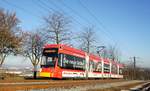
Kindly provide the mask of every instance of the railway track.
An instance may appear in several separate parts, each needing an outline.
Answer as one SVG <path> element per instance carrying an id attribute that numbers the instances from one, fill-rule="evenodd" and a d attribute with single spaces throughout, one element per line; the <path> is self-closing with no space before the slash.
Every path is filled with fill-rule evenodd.
<path id="1" fill-rule="evenodd" d="M 0 82 L 0 91 L 9 91 L 24 90 L 35 89 L 39 89 L 54 88 L 71 88 L 81 86 L 86 87 L 88 85 L 102 84 L 109 83 L 122 82 L 125 80 L 114 80 L 107 79 L 103 80 L 30 80 L 26 81 L 28 80 L 17 82 L 10 82 L 8 81 L 4 82 Z"/>
<path id="2" fill-rule="evenodd" d="M 46 84 L 49 85 L 54 84 L 58 85 L 62 84 L 66 84 L 70 85 L 71 84 L 76 84 L 74 85 L 79 84 L 88 84 L 93 83 L 91 84 L 101 83 L 116 82 L 121 82 L 125 80 L 114 80 L 106 79 L 104 80 L 45 80 L 37 81 L 39 80 L 35 81 L 37 80 L 31 81 L 33 80 L 29 81 L 29 80 L 25 82 L 24 81 L 22 82 L 23 81 L 19 82 L 8 82 L 10 81 L 6 82 L 0 82 L 0 86 L 3 86 L 8 85 L 6 86 L 13 85 L 36 85 L 40 84 L 43 85 L 41 84 L 46 85 Z"/>
<path id="3" fill-rule="evenodd" d="M 61 90 L 64 89 L 66 91 L 66 89 L 73 89 L 73 91 L 76 89 L 77 91 L 81 89 L 84 90 L 90 89 L 105 88 L 113 87 L 118 86 L 134 83 L 139 82 L 137 81 L 133 81 L 117 80 L 111 80 L 106 79 L 104 80 L 54 80 L 50 81 L 46 80 L 41 82 L 25 82 L 9 83 L 0 83 L 0 91 L 9 91 L 24 90 L 30 91 L 30 89 L 39 89 L 38 91 L 42 91 L 40 89 L 44 89 L 44 91 L 48 91 L 52 89 L 59 91 L 63 91 Z"/>
<path id="4" fill-rule="evenodd" d="M 150 91 L 150 82 L 146 82 L 148 83 L 145 83 L 141 85 L 139 85 L 135 87 L 130 89 L 130 91 Z"/>

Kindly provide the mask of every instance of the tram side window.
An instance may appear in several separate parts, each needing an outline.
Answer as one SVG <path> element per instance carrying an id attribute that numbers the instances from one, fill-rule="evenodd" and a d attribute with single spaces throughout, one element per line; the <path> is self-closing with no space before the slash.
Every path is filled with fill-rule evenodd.
<path id="1" fill-rule="evenodd" d="M 119 68 L 119 74 L 122 75 L 123 74 L 122 69 L 123 68 Z"/>
<path id="2" fill-rule="evenodd" d="M 89 67 L 89 71 L 92 72 L 94 71 L 94 62 L 90 60 Z"/>
<path id="3" fill-rule="evenodd" d="M 63 58 L 63 68 L 69 69 L 73 69 L 74 68 L 76 63 L 75 62 L 73 56 L 68 55 L 64 55 Z"/>
<path id="4" fill-rule="evenodd" d="M 76 61 L 75 69 L 82 70 L 86 69 L 85 68 L 85 64 L 84 66 L 85 62 L 84 64 L 85 60 L 85 59 L 77 57 L 74 57 L 75 63 Z"/>
<path id="5" fill-rule="evenodd" d="M 101 62 L 98 62 L 90 61 L 90 65 L 89 68 L 90 72 L 101 72 L 102 67 Z"/>
<path id="6" fill-rule="evenodd" d="M 63 56 L 62 65 L 63 68 L 70 69 L 83 70 L 84 70 L 85 66 L 84 68 L 84 61 L 86 61 L 82 58 L 77 57 L 69 55 L 64 54 Z"/>
<path id="7" fill-rule="evenodd" d="M 97 62 L 95 65 L 95 72 L 101 72 L 102 68 L 102 66 L 101 62 Z"/>
<path id="8" fill-rule="evenodd" d="M 108 64 L 104 64 L 104 71 L 105 73 L 109 73 L 110 71 L 110 65 Z"/>
<path id="9" fill-rule="evenodd" d="M 117 74 L 117 65 L 113 64 L 112 63 L 112 67 L 110 68 L 112 68 L 112 72 L 113 74 Z"/>

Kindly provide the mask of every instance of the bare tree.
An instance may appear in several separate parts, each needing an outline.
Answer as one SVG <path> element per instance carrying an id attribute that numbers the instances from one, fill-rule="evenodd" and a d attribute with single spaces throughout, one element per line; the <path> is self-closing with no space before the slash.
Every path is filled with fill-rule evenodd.
<path id="1" fill-rule="evenodd" d="M 26 57 L 28 57 L 34 67 L 34 74 L 33 72 L 34 78 L 36 78 L 37 70 L 37 66 L 42 59 L 42 52 L 43 48 L 42 50 L 44 43 L 45 45 L 45 41 L 46 42 L 42 36 L 39 32 L 35 32 L 37 33 L 28 33 L 27 37 L 26 35 L 26 40 L 24 42 L 23 51 L 23 55 Z"/>
<path id="2" fill-rule="evenodd" d="M 107 54 L 109 58 L 113 60 L 114 61 L 119 61 L 120 54 L 119 51 L 116 46 L 109 45 L 111 46 L 108 46 L 107 50 L 108 54 Z"/>
<path id="3" fill-rule="evenodd" d="M 46 25 L 44 29 L 46 30 L 45 33 L 46 31 L 45 35 L 46 33 L 46 37 L 50 39 L 50 41 L 57 44 L 64 43 L 71 39 L 71 31 L 69 30 L 70 22 L 67 17 L 65 17 L 62 13 L 56 12 L 52 14 L 47 17 L 44 18 L 45 24 Z"/>
<path id="4" fill-rule="evenodd" d="M 22 33 L 18 26 L 19 22 L 19 20 L 17 18 L 15 13 L 5 12 L 4 10 L 0 9 L 0 66 L 2 65 L 6 57 L 12 53 L 16 53 L 15 54 L 19 52 L 20 50 L 20 49 L 22 42 Z"/>
<path id="5" fill-rule="evenodd" d="M 92 52 L 91 51 L 91 48 L 96 46 L 94 45 L 96 41 L 95 34 L 93 27 L 86 27 L 82 33 L 80 33 L 79 38 L 78 44 L 79 43 L 80 44 L 80 48 L 88 53 Z"/>
<path id="6" fill-rule="evenodd" d="M 131 63 L 129 64 L 125 64 L 125 66 L 123 70 L 123 74 L 125 79 L 132 80 L 149 80 L 150 78 L 150 74 L 149 76 L 150 72 L 150 68 L 147 68 L 143 67 L 145 68 L 137 66 L 135 74 L 134 71 L 134 66 L 133 65 L 135 64 Z M 135 75 L 136 75 L 136 76 L 135 77 Z"/>

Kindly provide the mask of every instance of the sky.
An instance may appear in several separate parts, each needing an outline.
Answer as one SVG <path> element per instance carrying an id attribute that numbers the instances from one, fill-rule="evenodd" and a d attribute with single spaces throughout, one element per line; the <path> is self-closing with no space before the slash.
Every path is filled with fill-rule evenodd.
<path id="1" fill-rule="evenodd" d="M 96 36 L 100 45 L 115 45 L 121 52 L 122 62 L 128 62 L 132 60 L 130 58 L 134 56 L 138 57 L 137 60 L 137 65 L 144 67 L 149 67 L 150 63 L 150 1 L 148 0 L 0 0 L 0 8 L 7 10 L 11 12 L 16 12 L 17 17 L 19 18 L 21 22 L 20 25 L 24 31 L 32 31 L 39 27 L 44 23 L 42 18 L 46 16 L 50 13 L 57 11 L 64 13 L 72 22 L 71 27 L 70 29 L 75 32 L 79 32 L 83 30 L 84 27 L 89 26 L 94 26 L 96 32 Z M 17 61 L 19 58 L 14 57 L 10 57 L 10 59 L 12 58 L 16 61 L 11 63 L 13 63 L 22 64 Z M 6 61 L 5 63 L 10 63 Z"/>

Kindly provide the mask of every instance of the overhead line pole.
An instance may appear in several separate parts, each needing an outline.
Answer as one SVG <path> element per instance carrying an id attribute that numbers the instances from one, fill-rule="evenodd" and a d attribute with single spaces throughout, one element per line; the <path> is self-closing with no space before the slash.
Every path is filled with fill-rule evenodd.
<path id="1" fill-rule="evenodd" d="M 134 81 L 136 78 L 136 57 L 134 55 L 133 59 L 134 67 Z"/>

